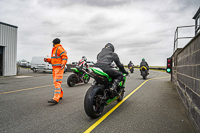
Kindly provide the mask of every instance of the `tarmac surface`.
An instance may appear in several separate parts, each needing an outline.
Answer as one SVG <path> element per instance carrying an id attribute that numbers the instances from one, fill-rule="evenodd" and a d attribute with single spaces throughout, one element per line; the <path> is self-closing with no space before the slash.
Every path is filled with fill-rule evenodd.
<path id="1" fill-rule="evenodd" d="M 0 133 L 50 133 L 54 132 L 59 133 L 81 133 L 86 131 L 96 122 L 117 105 L 120 104 L 116 101 L 105 107 L 102 116 L 96 119 L 92 119 L 87 116 L 84 110 L 84 99 L 86 92 L 89 88 L 93 80 L 91 79 L 88 84 L 79 84 L 74 87 L 68 87 L 66 81 L 71 72 L 66 72 L 64 75 L 62 87 L 64 91 L 64 97 L 57 105 L 46 103 L 52 98 L 54 90 L 53 81 L 51 72 L 44 73 L 42 72 L 34 73 L 28 69 L 20 69 L 20 73 L 18 76 L 4 77 L 0 77 Z M 176 90 L 173 86 L 170 80 L 169 74 L 162 72 L 154 71 L 150 71 L 150 74 L 147 79 L 148 81 L 143 80 L 137 68 L 134 73 L 130 74 L 130 77 L 127 77 L 126 86 L 124 99 L 127 95 L 128 98 L 101 122 L 94 126 L 93 133 L 123 133 L 195 133 L 194 127 L 190 123 L 183 104 Z M 136 89 L 138 90 L 128 97 L 128 95 Z M 143 82 L 144 84 L 140 86 Z"/>

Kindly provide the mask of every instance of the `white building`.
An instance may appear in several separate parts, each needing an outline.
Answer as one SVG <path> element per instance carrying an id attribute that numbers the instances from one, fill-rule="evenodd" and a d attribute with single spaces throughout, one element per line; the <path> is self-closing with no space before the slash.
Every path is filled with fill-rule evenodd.
<path id="1" fill-rule="evenodd" d="M 17 61 L 17 31 L 18 27 L 13 25 L 8 24 L 1 22 L 0 23 L 0 76 L 9 76 L 16 75 L 17 71 L 16 65 Z"/>

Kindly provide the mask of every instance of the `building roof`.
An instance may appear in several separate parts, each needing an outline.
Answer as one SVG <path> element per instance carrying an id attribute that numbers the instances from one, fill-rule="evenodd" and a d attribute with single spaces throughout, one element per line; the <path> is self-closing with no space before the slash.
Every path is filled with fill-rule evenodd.
<path id="1" fill-rule="evenodd" d="M 0 22 L 0 24 L 6 25 L 11 27 L 18 28 L 17 26 L 11 25 L 6 23 Z"/>
<path id="2" fill-rule="evenodd" d="M 194 19 L 198 18 L 197 17 L 200 13 L 200 6 L 198 10 L 196 13 L 193 18 Z"/>

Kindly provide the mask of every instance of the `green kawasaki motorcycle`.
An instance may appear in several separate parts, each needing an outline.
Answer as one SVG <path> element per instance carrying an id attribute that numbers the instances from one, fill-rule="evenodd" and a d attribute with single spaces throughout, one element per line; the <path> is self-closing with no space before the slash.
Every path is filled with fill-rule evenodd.
<path id="1" fill-rule="evenodd" d="M 89 76 L 84 69 L 82 69 L 84 72 L 79 71 L 77 68 L 71 68 L 71 70 L 75 73 L 73 74 L 72 74 L 68 77 L 67 82 L 68 86 L 70 87 L 74 87 L 75 85 L 76 84 L 85 82 L 83 83 L 87 84 L 89 82 L 90 78 Z M 81 79 L 81 75 L 82 77 L 84 75 L 83 79 Z"/>
<path id="2" fill-rule="evenodd" d="M 96 118 L 100 116 L 102 114 L 104 107 L 105 106 L 109 105 L 111 103 L 116 100 L 119 102 L 123 99 L 124 94 L 125 90 L 124 90 L 125 88 L 126 74 L 123 74 L 123 81 L 120 82 L 118 87 L 117 90 L 119 96 L 115 96 L 110 90 L 109 88 L 111 88 L 113 81 L 114 80 L 110 77 L 99 68 L 95 67 L 90 67 L 89 70 L 91 72 L 87 73 L 90 74 L 88 75 L 95 79 L 93 84 L 88 90 L 86 93 L 84 101 L 84 108 L 87 115 L 92 118 Z"/>

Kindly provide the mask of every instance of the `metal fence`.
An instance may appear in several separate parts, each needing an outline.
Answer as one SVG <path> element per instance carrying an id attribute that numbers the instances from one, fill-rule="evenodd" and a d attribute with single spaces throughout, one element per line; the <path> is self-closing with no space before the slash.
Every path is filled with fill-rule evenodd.
<path id="1" fill-rule="evenodd" d="M 179 37 L 179 29 L 184 28 L 189 28 L 193 27 L 200 26 L 200 25 L 191 25 L 189 26 L 181 26 L 176 28 L 174 36 L 174 45 L 173 54 L 175 52 L 178 47 L 178 40 L 181 39 L 190 39 L 191 38 L 192 39 L 195 35 L 194 36 L 186 37 Z"/>

